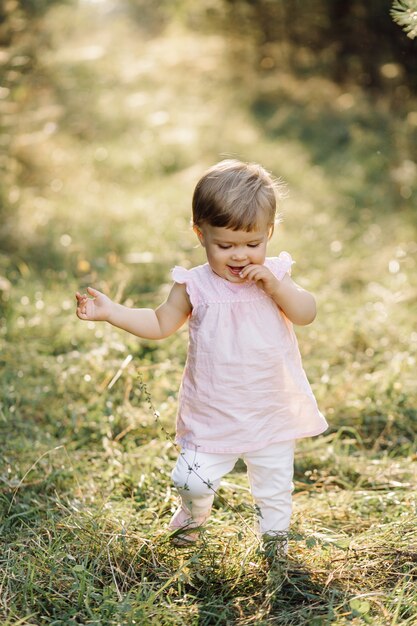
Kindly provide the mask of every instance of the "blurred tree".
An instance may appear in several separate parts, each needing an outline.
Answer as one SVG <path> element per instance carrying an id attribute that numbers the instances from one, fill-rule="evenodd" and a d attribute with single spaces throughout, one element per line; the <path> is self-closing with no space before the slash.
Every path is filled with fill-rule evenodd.
<path id="1" fill-rule="evenodd" d="M 373 89 L 385 89 L 386 79 L 381 69 L 384 65 L 395 64 L 405 83 L 412 89 L 417 89 L 417 73 L 415 59 L 417 50 L 416 43 L 405 37 L 392 21 L 390 14 L 391 0 L 326 0 L 241 0 L 224 0 L 230 25 L 236 32 L 246 33 L 250 31 L 261 47 L 273 43 L 290 44 L 294 53 L 289 56 L 293 71 L 306 70 L 305 65 L 298 65 L 298 50 L 309 50 L 314 60 L 311 69 L 329 75 L 339 82 L 351 81 Z"/>
<path id="2" fill-rule="evenodd" d="M 11 250 L 17 244 L 13 237 L 11 221 L 16 209 L 15 204 L 19 186 L 34 167 L 33 163 L 27 161 L 13 149 L 13 139 L 19 127 L 19 117 L 22 107 L 30 96 L 31 83 L 33 70 L 37 63 L 37 56 L 40 48 L 49 44 L 41 34 L 40 19 L 55 4 L 70 4 L 73 0 L 0 0 L 0 249 Z"/>
<path id="3" fill-rule="evenodd" d="M 153 36 L 161 33 L 166 26 L 172 19 L 173 15 L 178 15 L 187 10 L 187 2 L 183 0 L 159 0 L 155 2 L 151 0 L 119 0 L 120 6 L 127 9 L 144 35 Z"/>
<path id="4" fill-rule="evenodd" d="M 4 0 L 0 5 L 0 46 L 10 46 L 14 41 L 16 36 L 34 28 L 36 18 L 40 17 L 45 14 L 52 5 L 59 4 L 68 4 L 72 0 Z"/>

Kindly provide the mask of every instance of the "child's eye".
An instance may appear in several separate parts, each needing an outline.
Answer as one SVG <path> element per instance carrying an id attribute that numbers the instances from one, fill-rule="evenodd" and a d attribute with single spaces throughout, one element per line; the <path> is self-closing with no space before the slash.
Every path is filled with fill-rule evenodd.
<path id="1" fill-rule="evenodd" d="M 218 244 L 218 246 L 219 248 L 224 250 L 226 249 L 230 249 L 231 247 L 230 245 L 226 245 Z"/>
<path id="2" fill-rule="evenodd" d="M 253 248 L 255 248 L 259 246 L 260 244 L 261 243 L 258 243 L 254 244 L 248 244 L 248 247 Z"/>

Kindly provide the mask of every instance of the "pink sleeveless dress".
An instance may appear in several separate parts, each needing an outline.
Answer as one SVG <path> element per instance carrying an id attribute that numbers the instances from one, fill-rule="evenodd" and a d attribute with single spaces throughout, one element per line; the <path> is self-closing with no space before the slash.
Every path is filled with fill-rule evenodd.
<path id="1" fill-rule="evenodd" d="M 172 272 L 173 281 L 184 283 L 192 305 L 192 312 L 189 319 L 189 341 L 188 354 L 180 390 L 176 434 L 176 442 L 183 448 L 215 453 L 243 453 L 259 449 L 271 443 L 317 435 L 326 430 L 328 424 L 319 409 L 303 368 L 296 337 L 291 323 L 274 301 L 254 283 L 232 283 L 218 276 L 207 263 L 189 270 L 176 266 Z M 265 264 L 280 281 L 291 270 L 292 260 L 288 253 L 283 252 L 277 257 L 266 258 Z"/>

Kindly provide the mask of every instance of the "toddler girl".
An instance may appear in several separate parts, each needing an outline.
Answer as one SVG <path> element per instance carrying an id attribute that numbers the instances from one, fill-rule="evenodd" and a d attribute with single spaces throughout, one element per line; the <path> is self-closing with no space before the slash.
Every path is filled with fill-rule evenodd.
<path id="1" fill-rule="evenodd" d="M 176 266 L 172 272 L 174 283 L 166 301 L 155 309 L 132 309 L 116 303 L 95 289 L 88 288 L 89 296 L 77 293 L 77 316 L 83 320 L 104 320 L 137 336 L 148 339 L 165 339 L 189 320 L 189 349 L 179 395 L 176 441 L 182 449 L 171 477 L 180 494 L 180 504 L 169 525 L 178 542 L 187 543 L 197 540 L 197 530 L 209 517 L 215 491 L 224 475 L 231 471 L 239 458 L 245 460 L 252 494 L 256 503 L 260 532 L 268 538 L 285 537 L 290 525 L 294 450 L 294 440 L 320 434 L 327 428 L 326 421 L 320 412 L 305 374 L 292 324 L 309 324 L 315 318 L 316 308 L 313 296 L 293 282 L 290 276 L 293 261 L 286 251 L 276 257 L 266 257 L 267 244 L 273 233 L 276 216 L 276 183 L 260 165 L 225 160 L 210 168 L 197 183 L 193 198 L 193 228 L 206 253 L 207 263 L 189 270 Z"/>

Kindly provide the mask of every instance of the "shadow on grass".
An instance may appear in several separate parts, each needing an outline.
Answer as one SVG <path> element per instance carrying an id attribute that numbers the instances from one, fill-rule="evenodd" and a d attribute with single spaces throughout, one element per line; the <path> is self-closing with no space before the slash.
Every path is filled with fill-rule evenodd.
<path id="1" fill-rule="evenodd" d="M 211 568 L 200 566 L 191 577 L 191 583 L 187 587 L 187 596 L 192 597 L 198 609 L 198 624 L 202 626 L 231 623 L 242 624 L 264 624 L 269 623 L 300 626 L 304 625 L 330 623 L 335 616 L 335 605 L 344 605 L 348 603 L 345 591 L 334 586 L 325 587 L 324 583 L 320 581 L 317 573 L 310 571 L 305 565 L 290 557 L 286 564 L 277 564 L 270 566 L 261 559 L 254 557 L 254 561 L 246 562 L 238 573 L 222 572 L 222 555 L 214 553 L 211 556 Z M 195 563 L 199 563 L 198 556 Z M 233 555 L 228 556 L 233 560 Z"/>
<path id="2" fill-rule="evenodd" d="M 374 546 L 351 551 L 341 550 L 335 560 L 332 552 L 320 549 L 317 543 L 310 549 L 307 535 L 293 536 L 288 561 L 270 564 L 251 537 L 239 536 L 234 527 L 222 525 L 216 534 L 206 530 L 198 547 L 177 548 L 171 545 L 163 528 L 163 523 L 149 501 L 148 507 L 134 512 L 130 502 L 116 493 L 102 501 L 92 499 L 84 502 L 67 484 L 67 496 L 57 495 L 64 490 L 56 483 L 58 493 L 52 489 L 56 478 L 50 476 L 44 489 L 31 484 L 12 501 L 3 493 L 2 535 L 8 543 L 6 553 L 8 574 L 4 588 L 4 604 L 15 619 L 31 612 L 34 619 L 41 616 L 44 624 L 83 623 L 104 620 L 108 623 L 144 623 L 210 626 L 217 624 L 275 624 L 285 626 L 301 626 L 340 623 L 338 619 L 361 617 L 361 609 L 371 614 L 371 604 L 357 604 L 357 594 L 368 574 L 374 573 L 378 581 L 372 586 L 380 590 L 367 595 L 382 595 L 414 570 L 415 553 L 409 550 L 401 553 L 393 546 L 383 545 L 380 537 Z"/>

